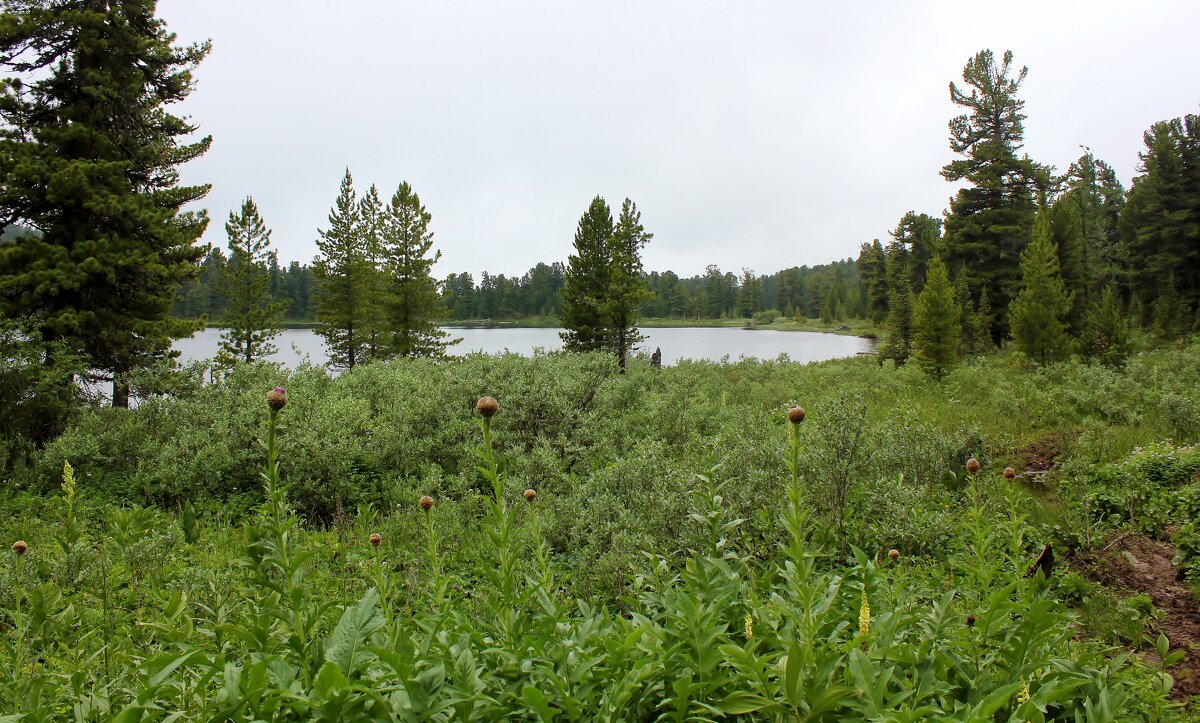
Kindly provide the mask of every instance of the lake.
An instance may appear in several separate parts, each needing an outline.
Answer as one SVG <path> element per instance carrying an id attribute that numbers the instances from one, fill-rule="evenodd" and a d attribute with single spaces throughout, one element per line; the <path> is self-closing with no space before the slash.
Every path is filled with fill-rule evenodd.
<path id="1" fill-rule="evenodd" d="M 872 341 L 858 337 L 810 332 L 693 327 L 689 328 L 652 328 L 640 330 L 647 338 L 640 348 L 648 353 L 660 347 L 664 365 L 674 364 L 683 359 L 719 361 L 726 357 L 735 362 L 738 358 L 774 359 L 785 353 L 791 361 L 808 362 L 848 357 L 873 350 Z M 452 337 L 462 339 L 448 350 L 451 354 L 464 355 L 471 352 L 532 354 L 538 348 L 548 351 L 560 349 L 562 345 L 558 328 L 467 328 L 445 327 Z M 306 356 L 313 364 L 324 364 L 328 359 L 322 338 L 309 329 L 286 329 L 272 341 L 280 351 L 267 359 L 295 368 Z M 180 361 L 185 362 L 210 359 L 216 354 L 222 329 L 209 328 L 190 338 L 177 340 L 173 347 L 181 352 Z"/>

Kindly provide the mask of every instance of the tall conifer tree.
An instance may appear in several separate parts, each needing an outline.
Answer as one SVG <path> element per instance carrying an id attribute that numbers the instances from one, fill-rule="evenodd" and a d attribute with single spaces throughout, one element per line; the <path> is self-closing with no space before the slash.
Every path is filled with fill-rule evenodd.
<path id="1" fill-rule="evenodd" d="M 886 329 L 886 339 L 881 358 L 891 359 L 897 367 L 903 364 L 911 357 L 913 340 L 913 293 L 910 274 L 910 254 L 904 243 L 898 238 L 889 245 L 887 256 L 888 285 L 889 291 L 889 308 Z"/>
<path id="2" fill-rule="evenodd" d="M 972 297 L 977 297 L 980 289 L 987 288 L 992 302 L 1003 309 L 1014 296 L 1020 281 L 1019 256 L 1029 237 L 1036 209 L 1036 198 L 1049 182 L 1047 170 L 1017 154 L 1023 143 L 1024 101 L 1016 96 L 1028 70 L 1013 71 L 1011 50 L 997 63 L 991 50 L 978 52 L 963 69 L 964 89 L 951 82 L 951 100 L 967 112 L 950 120 L 950 149 L 963 157 L 946 165 L 941 174 L 950 182 L 968 182 L 951 200 L 950 213 L 946 219 L 943 260 L 955 274 L 966 273 Z M 994 338 L 1000 338 L 1000 324 L 993 329 Z"/>
<path id="3" fill-rule="evenodd" d="M 610 329 L 611 343 L 617 357 L 619 369 L 624 372 L 628 355 L 643 338 L 636 326 L 640 308 L 653 297 L 646 287 L 640 253 L 642 248 L 651 240 L 652 234 L 646 232 L 641 222 L 641 215 L 636 206 L 630 199 L 625 198 L 619 218 L 608 243 L 609 253 L 609 279 L 601 309 Z"/>
<path id="4" fill-rule="evenodd" d="M 1053 242 L 1049 210 L 1039 213 L 1034 226 L 1032 240 L 1021 256 L 1022 283 L 1023 287 L 1009 308 L 1009 323 L 1016 346 L 1025 355 L 1036 362 L 1044 364 L 1066 358 L 1070 351 L 1070 338 L 1067 332 L 1068 319 L 1073 303 L 1073 295 L 1066 288 L 1060 271 L 1058 251 Z"/>
<path id="5" fill-rule="evenodd" d="M 914 317 L 914 329 L 915 357 L 922 370 L 940 380 L 956 364 L 958 357 L 957 351 L 960 341 L 960 311 L 954 299 L 954 291 L 945 266 L 940 258 L 935 258 L 930 265 L 925 286 L 917 299 Z"/>
<path id="6" fill-rule="evenodd" d="M 386 262 L 385 268 L 388 284 L 385 302 L 388 310 L 388 356 L 441 356 L 451 341 L 448 334 L 439 328 L 437 321 L 445 316 L 445 310 L 439 302 L 439 288 L 431 273 L 433 264 L 440 258 L 440 252 L 433 252 L 433 234 L 429 231 L 430 215 L 409 183 L 402 181 L 383 213 L 381 225 L 382 246 Z"/>
<path id="7" fill-rule="evenodd" d="M 195 274 L 204 250 L 195 244 L 209 222 L 206 213 L 181 210 L 207 193 L 209 185 L 180 186 L 178 167 L 208 150 L 211 138 L 184 142 L 196 127 L 168 109 L 188 96 L 193 88 L 192 70 L 209 53 L 209 43 L 180 47 L 157 16 L 154 0 L 116 0 L 86 3 L 63 0 L 30 0 L 5 3 L 0 19 L 0 67 L 6 76 L 0 86 L 0 225 L 21 224 L 38 232 L 19 243 L 0 243 L 0 315 L 34 315 L 40 320 L 37 332 L 49 349 L 58 344 L 84 356 L 88 367 L 113 379 L 113 406 L 128 405 L 128 372 L 169 355 L 172 339 L 192 333 L 199 323 L 168 317 L 177 287 Z"/>
<path id="8" fill-rule="evenodd" d="M 574 241 L 575 253 L 569 257 L 562 297 L 561 323 L 565 330 L 560 333 L 567 351 L 592 351 L 606 348 L 609 342 L 609 329 L 603 308 L 610 278 L 611 252 L 609 241 L 613 233 L 612 213 L 603 198 L 596 196 L 578 223 Z"/>
<path id="9" fill-rule="evenodd" d="M 329 229 L 319 231 L 318 247 L 321 253 L 314 263 L 314 275 L 319 284 L 316 333 L 324 338 L 332 367 L 349 369 L 368 360 L 368 317 L 373 268 L 359 228 L 359 208 L 351 174 L 348 168 L 342 180 L 336 202 L 328 217 Z"/>
<path id="10" fill-rule="evenodd" d="M 360 200 L 359 205 L 358 223 L 355 232 L 367 261 L 368 267 L 364 303 L 363 327 L 367 358 L 374 360 L 384 357 L 385 338 L 388 326 L 387 309 L 388 280 L 386 272 L 387 261 L 383 241 L 384 208 L 376 186 L 372 184 Z"/>
<path id="11" fill-rule="evenodd" d="M 231 212 L 225 226 L 230 254 L 221 279 L 221 288 L 225 301 L 225 309 L 222 319 L 225 329 L 221 337 L 219 359 L 225 364 L 237 360 L 249 363 L 275 353 L 278 349 L 270 342 L 278 334 L 288 306 L 288 301 L 272 301 L 268 265 L 271 230 L 266 227 L 252 198 L 247 197 L 238 213 Z"/>

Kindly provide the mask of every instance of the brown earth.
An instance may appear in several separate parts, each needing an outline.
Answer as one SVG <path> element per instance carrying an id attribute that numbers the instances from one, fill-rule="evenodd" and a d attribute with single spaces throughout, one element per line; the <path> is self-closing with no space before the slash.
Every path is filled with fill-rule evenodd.
<path id="1" fill-rule="evenodd" d="M 1073 564 L 1092 579 L 1107 586 L 1146 594 L 1164 615 L 1155 628 L 1168 637 L 1171 651 L 1186 650 L 1186 656 L 1168 671 L 1176 680 L 1171 696 L 1180 700 L 1200 693 L 1200 607 L 1195 596 L 1180 578 L 1180 572 L 1170 563 L 1176 552 L 1171 545 L 1139 535 L 1130 534 L 1114 538 L 1108 546 L 1074 559 Z"/>

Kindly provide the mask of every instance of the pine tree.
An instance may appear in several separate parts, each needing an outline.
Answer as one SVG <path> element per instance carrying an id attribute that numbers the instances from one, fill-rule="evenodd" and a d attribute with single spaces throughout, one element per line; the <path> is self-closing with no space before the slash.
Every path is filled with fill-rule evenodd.
<path id="1" fill-rule="evenodd" d="M 409 183 L 403 181 L 393 195 L 383 214 L 381 226 L 382 242 L 388 280 L 386 303 L 388 310 L 388 356 L 441 356 L 449 345 L 456 342 L 438 326 L 438 320 L 444 317 L 445 309 L 439 304 L 439 288 L 431 273 L 433 264 L 440 258 L 440 252 L 433 252 L 433 234 L 427 229 L 432 218 Z"/>
<path id="2" fill-rule="evenodd" d="M 608 283 L 601 311 L 608 324 L 619 369 L 624 372 L 628 355 L 643 338 L 636 327 L 639 309 L 652 296 L 646 288 L 640 254 L 641 250 L 653 236 L 642 227 L 640 211 L 628 197 L 623 203 L 621 212 L 608 244 L 610 262 Z"/>
<path id="3" fill-rule="evenodd" d="M 1124 365 L 1131 352 L 1132 346 L 1128 320 L 1122 310 L 1119 296 L 1114 286 L 1110 285 L 1105 287 L 1098 298 L 1090 306 L 1086 315 L 1084 328 L 1080 340 L 1080 348 L 1083 355 L 1088 359 L 1097 361 L 1106 366 L 1119 368 Z"/>
<path id="4" fill-rule="evenodd" d="M 940 258 L 935 258 L 930 265 L 925 287 L 917 299 L 914 317 L 915 358 L 923 370 L 940 381 L 957 362 L 957 352 L 960 336 L 960 312 L 954 299 L 954 292 L 945 266 Z"/>
<path id="5" fill-rule="evenodd" d="M 1073 304 L 1073 294 L 1067 291 L 1059 269 L 1058 251 L 1052 240 L 1049 213 L 1045 211 L 1038 215 L 1034 225 L 1032 240 L 1021 256 L 1022 283 L 1023 287 L 1009 308 L 1009 325 L 1012 330 L 1013 339 L 1019 351 L 1038 363 L 1045 364 L 1066 358 L 1069 354 L 1070 339 L 1067 333 L 1067 320 Z"/>
<path id="6" fill-rule="evenodd" d="M 592 351 L 606 348 L 609 341 L 608 326 L 602 307 L 610 277 L 611 251 L 609 240 L 613 233 L 612 213 L 603 198 L 596 196 L 578 223 L 574 241 L 575 253 L 569 257 L 564 288 L 562 294 L 562 313 L 560 322 L 565 330 L 560 333 L 567 351 Z"/>
<path id="7" fill-rule="evenodd" d="M 171 105 L 185 99 L 193 89 L 192 71 L 209 51 L 208 43 L 179 47 L 156 14 L 153 0 L 119 0 L 85 3 L 62 0 L 29 0 L 5 3 L 0 20 L 0 67 L 5 75 L 0 92 L 0 226 L 19 223 L 37 232 L 20 243 L 0 243 L 0 314 L 37 316 L 39 335 L 49 350 L 57 345 L 84 356 L 87 366 L 113 381 L 113 406 L 127 406 L 129 372 L 170 355 L 171 339 L 193 333 L 200 324 L 168 316 L 178 286 L 196 275 L 204 250 L 195 244 L 209 222 L 205 213 L 181 210 L 207 193 L 209 185 L 181 186 L 177 167 L 207 151 L 211 138 L 184 143 L 196 126 L 168 111 Z"/>
<path id="8" fill-rule="evenodd" d="M 368 319 L 372 276 L 375 272 L 359 230 L 359 208 L 351 174 L 348 168 L 341 182 L 338 198 L 328 217 L 329 228 L 320 232 L 317 244 L 321 254 L 314 263 L 314 275 L 319 285 L 316 333 L 324 338 L 330 366 L 349 370 L 368 360 Z"/>
<path id="9" fill-rule="evenodd" d="M 231 212 L 225 226 L 230 254 L 221 279 L 221 288 L 225 301 L 223 320 L 225 328 L 221 338 L 219 360 L 225 364 L 240 360 L 249 363 L 275 353 L 278 349 L 270 342 L 278 334 L 288 306 L 287 302 L 273 302 L 269 287 L 270 281 L 267 265 L 271 231 L 266 227 L 252 198 L 247 197 L 238 213 Z"/>
<path id="10" fill-rule="evenodd" d="M 1012 52 L 1006 52 L 998 65 L 991 50 L 980 51 L 964 68 L 963 79 L 970 93 L 950 84 L 951 101 L 969 111 L 950 120 L 950 149 L 964 157 L 945 165 L 941 174 L 950 182 L 967 181 L 951 201 L 950 213 L 946 219 L 943 259 L 955 274 L 966 273 L 973 297 L 986 287 L 993 304 L 1005 308 L 1019 287 L 1019 255 L 1028 240 L 1035 215 L 1037 192 L 1049 182 L 1047 170 L 1017 154 L 1023 143 L 1024 102 L 1016 96 L 1028 70 L 1023 68 L 1011 77 Z M 999 325 L 993 329 L 993 338 L 999 339 L 1002 331 Z"/>

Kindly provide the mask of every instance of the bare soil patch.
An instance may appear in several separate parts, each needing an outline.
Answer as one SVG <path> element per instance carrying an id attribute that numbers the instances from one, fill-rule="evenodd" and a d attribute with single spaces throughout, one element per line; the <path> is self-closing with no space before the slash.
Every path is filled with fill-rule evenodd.
<path id="1" fill-rule="evenodd" d="M 1147 594 L 1164 616 L 1157 626 L 1157 631 L 1165 634 L 1169 640 L 1171 650 L 1187 650 L 1186 656 L 1168 671 L 1176 678 L 1172 696 L 1180 700 L 1200 693 L 1200 607 L 1196 598 L 1181 578 L 1180 572 L 1170 563 L 1176 552 L 1170 544 L 1133 534 L 1114 539 L 1107 548 L 1077 557 L 1073 563 L 1090 578 L 1107 586 Z"/>

